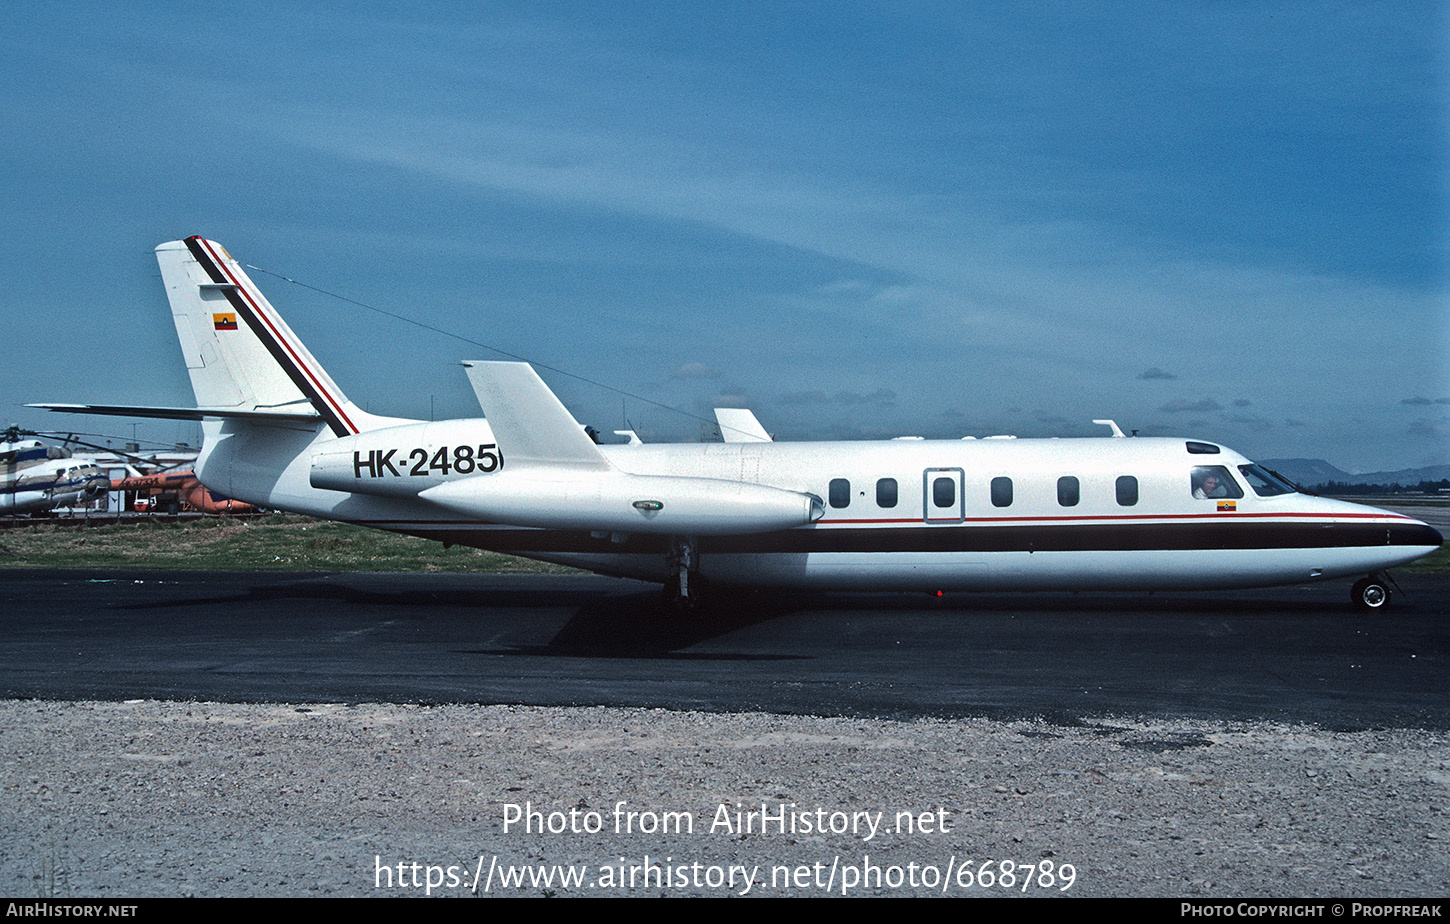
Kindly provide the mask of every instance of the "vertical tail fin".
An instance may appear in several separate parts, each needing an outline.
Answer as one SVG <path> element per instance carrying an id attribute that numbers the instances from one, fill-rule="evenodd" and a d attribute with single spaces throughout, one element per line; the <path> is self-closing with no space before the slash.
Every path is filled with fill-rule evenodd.
<path id="1" fill-rule="evenodd" d="M 376 425 L 375 420 L 351 403 L 234 260 L 220 245 L 197 236 L 161 245 L 155 250 L 199 408 L 284 412 L 312 406 L 337 436 L 347 436 Z"/>

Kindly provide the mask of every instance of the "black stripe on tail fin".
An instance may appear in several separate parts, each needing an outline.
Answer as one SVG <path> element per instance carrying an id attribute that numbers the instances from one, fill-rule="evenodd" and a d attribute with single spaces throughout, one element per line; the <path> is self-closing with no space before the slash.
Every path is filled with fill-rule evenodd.
<path id="1" fill-rule="evenodd" d="M 274 325 L 241 282 L 211 250 L 218 246 L 198 236 L 192 236 L 184 241 L 192 256 L 265 348 L 276 363 L 309 401 L 338 437 L 357 433 L 360 429 L 351 419 L 344 399 L 330 390 L 319 375 L 309 368 L 301 350 L 288 342 L 288 332 Z"/>

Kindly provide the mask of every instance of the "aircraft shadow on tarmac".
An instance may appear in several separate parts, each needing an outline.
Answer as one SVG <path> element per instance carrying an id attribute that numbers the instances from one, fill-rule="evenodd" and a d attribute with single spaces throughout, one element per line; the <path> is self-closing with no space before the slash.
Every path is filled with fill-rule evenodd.
<path id="1" fill-rule="evenodd" d="M 318 578 L 301 578 L 291 581 L 275 581 L 253 583 L 243 592 L 201 596 L 176 596 L 165 600 L 121 605 L 123 609 L 149 610 L 203 606 L 223 606 L 293 599 L 308 599 L 363 606 L 385 606 L 401 608 L 434 607 L 456 610 L 469 609 L 584 605 L 597 598 L 597 594 L 586 591 L 552 591 L 477 589 L 457 586 L 421 591 L 411 587 L 390 591 L 362 588 Z"/>
<path id="2" fill-rule="evenodd" d="M 664 604 L 658 591 L 601 593 L 596 589 L 470 587 L 457 581 L 424 590 L 412 585 L 394 590 L 359 587 L 325 578 L 301 577 L 295 580 L 256 582 L 240 593 L 172 597 L 165 600 L 120 605 L 125 609 L 145 610 L 295 599 L 311 599 L 353 605 L 478 611 L 487 609 L 579 607 L 581 611 L 600 609 L 612 618 L 629 620 L 653 627 L 695 623 L 723 626 L 724 631 L 807 610 L 987 613 L 1059 611 L 1134 613 L 1159 613 L 1163 615 L 1289 613 L 1360 619 L 1368 618 L 1349 609 L 1339 594 L 1325 595 L 1326 587 L 1288 587 L 1265 591 L 1175 592 L 1074 592 L 954 593 L 940 596 L 924 593 L 854 593 L 795 591 L 782 592 L 722 590 L 696 609 L 682 612 Z M 1417 593 L 1396 597 L 1395 612 L 1415 609 Z"/>
<path id="3" fill-rule="evenodd" d="M 152 611 L 177 608 L 239 607 L 288 600 L 314 600 L 349 606 L 394 608 L 405 618 L 429 619 L 434 612 L 445 618 L 467 618 L 484 611 L 510 610 L 575 611 L 547 644 L 506 646 L 462 651 L 469 654 L 622 658 L 663 658 L 687 660 L 798 660 L 805 656 L 766 653 L 690 652 L 681 651 L 704 641 L 723 636 L 809 606 L 812 597 L 803 596 L 788 603 L 755 598 L 754 594 L 727 594 L 712 605 L 682 614 L 665 605 L 658 591 L 601 594 L 595 591 L 545 590 L 452 587 L 423 591 L 413 587 L 392 591 L 361 588 L 327 580 L 302 580 L 251 584 L 245 592 L 205 596 L 187 595 L 164 600 L 120 605 L 121 609 Z"/>
<path id="4" fill-rule="evenodd" d="M 675 612 L 661 601 L 658 592 L 612 596 L 583 604 L 546 645 L 499 647 L 475 652 L 480 654 L 567 657 L 656 658 L 679 660 L 774 661 L 805 660 L 808 656 L 766 653 L 696 652 L 683 651 L 700 643 L 785 616 L 799 609 L 779 602 L 749 599 L 750 595 L 734 595 L 713 605 L 685 613 Z"/>
<path id="5" fill-rule="evenodd" d="M 919 616 L 1016 619 L 1020 615 L 1060 614 L 1110 620 L 1232 619 L 1249 621 L 1328 620 L 1336 624 L 1366 618 L 1350 612 L 1333 587 L 1283 588 L 1269 593 L 1251 591 L 1169 594 L 1120 593 L 954 594 L 939 597 L 922 594 L 854 594 L 743 592 L 717 592 L 709 604 L 682 614 L 664 604 L 657 589 L 632 592 L 630 584 L 575 587 L 543 579 L 536 589 L 527 584 L 472 586 L 465 576 L 405 576 L 393 588 L 370 575 L 367 587 L 336 576 L 299 576 L 295 580 L 272 575 L 244 583 L 240 592 L 205 595 L 185 593 L 168 599 L 120 605 L 124 609 L 143 610 L 220 606 L 225 611 L 292 600 L 310 600 L 329 605 L 331 619 L 349 607 L 393 609 L 399 619 L 442 623 L 487 619 L 539 626 L 539 638 L 556 626 L 546 641 L 507 643 L 458 651 L 465 654 L 523 657 L 622 658 L 716 661 L 808 660 L 810 655 L 748 651 L 689 651 L 693 647 L 775 620 L 819 612 L 824 619 L 882 614 L 892 621 Z M 1393 616 L 1414 618 L 1414 595 L 1408 595 Z"/>

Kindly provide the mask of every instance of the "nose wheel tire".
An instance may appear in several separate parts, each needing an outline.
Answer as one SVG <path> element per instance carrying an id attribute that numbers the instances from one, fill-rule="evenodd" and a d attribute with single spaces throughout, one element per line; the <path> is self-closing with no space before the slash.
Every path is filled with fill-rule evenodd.
<path id="1" fill-rule="evenodd" d="M 1387 583 L 1379 579 L 1367 577 L 1356 582 L 1351 589 L 1351 601 L 1357 609 L 1367 612 L 1384 610 L 1389 604 L 1391 596 Z"/>

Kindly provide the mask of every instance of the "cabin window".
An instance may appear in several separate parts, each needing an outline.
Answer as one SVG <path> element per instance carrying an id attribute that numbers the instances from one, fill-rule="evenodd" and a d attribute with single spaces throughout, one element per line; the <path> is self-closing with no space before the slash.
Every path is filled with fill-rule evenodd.
<path id="1" fill-rule="evenodd" d="M 1079 478 L 1072 476 L 1063 476 L 1058 479 L 1057 486 L 1057 495 L 1060 506 L 1069 507 L 1076 506 L 1080 501 L 1080 487 Z"/>
<path id="2" fill-rule="evenodd" d="M 938 477 L 933 481 L 932 490 L 933 502 L 936 507 L 941 508 L 953 507 L 956 503 L 956 479 L 951 477 Z"/>
<path id="3" fill-rule="evenodd" d="M 1256 494 L 1265 497 L 1297 492 L 1297 488 L 1285 479 L 1270 470 L 1265 469 L 1256 464 L 1239 465 L 1239 470 Z"/>
<path id="4" fill-rule="evenodd" d="M 1133 506 L 1137 504 L 1139 497 L 1139 490 L 1138 481 L 1135 476 L 1126 475 L 1117 477 L 1115 486 L 1117 503 L 1122 506 Z"/>
<path id="5" fill-rule="evenodd" d="M 1191 454 L 1219 454 L 1220 450 L 1218 446 L 1213 444 L 1195 441 L 1187 441 L 1186 446 L 1187 452 Z"/>
<path id="6" fill-rule="evenodd" d="M 1243 491 L 1224 466 L 1196 466 L 1192 469 L 1190 488 L 1193 497 L 1198 499 L 1239 498 L 1243 497 Z"/>
<path id="7" fill-rule="evenodd" d="M 898 486 L 896 480 L 891 478 L 879 479 L 876 485 L 876 498 L 878 506 L 884 508 L 894 508 L 898 502 Z"/>
<path id="8" fill-rule="evenodd" d="M 836 508 L 846 508 L 850 502 L 850 484 L 848 479 L 839 478 L 829 481 L 828 500 L 831 507 Z"/>
<path id="9" fill-rule="evenodd" d="M 1013 500 L 1013 487 L 1012 480 L 1007 477 L 997 477 L 992 479 L 990 487 L 990 495 L 992 504 L 997 507 L 1006 507 L 1011 505 Z"/>

